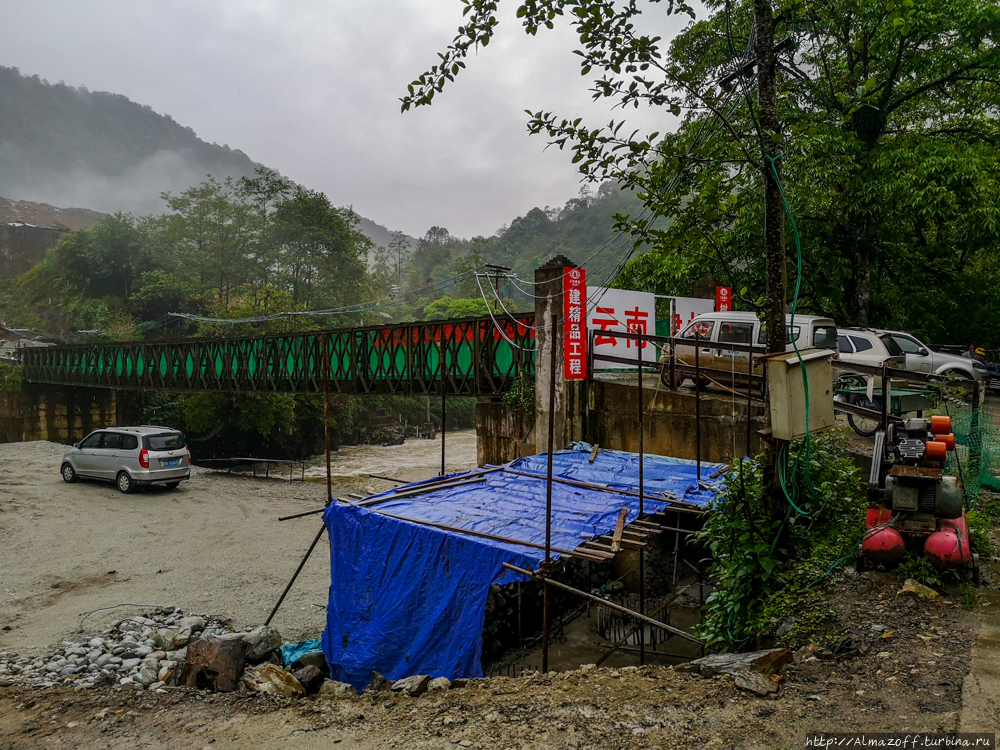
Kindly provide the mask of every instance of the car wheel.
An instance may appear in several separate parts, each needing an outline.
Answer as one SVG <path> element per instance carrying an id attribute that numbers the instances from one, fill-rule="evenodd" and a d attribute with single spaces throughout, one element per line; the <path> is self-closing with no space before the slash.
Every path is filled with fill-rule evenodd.
<path id="1" fill-rule="evenodd" d="M 118 489 L 124 494 L 131 494 L 135 488 L 135 482 L 127 472 L 123 471 L 117 475 L 116 482 Z"/>
<path id="2" fill-rule="evenodd" d="M 61 473 L 62 477 L 66 483 L 73 483 L 78 481 L 78 476 L 71 464 L 65 463 L 61 468 Z"/>
<path id="3" fill-rule="evenodd" d="M 173 481 L 175 482 L 171 482 L 165 483 L 165 487 L 169 490 L 171 490 L 175 489 L 179 487 L 180 483 L 179 481 Z"/>

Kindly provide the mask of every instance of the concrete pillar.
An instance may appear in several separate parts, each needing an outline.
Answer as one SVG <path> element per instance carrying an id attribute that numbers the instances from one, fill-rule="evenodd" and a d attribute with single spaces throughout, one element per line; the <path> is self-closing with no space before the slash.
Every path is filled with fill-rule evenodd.
<path id="1" fill-rule="evenodd" d="M 565 381 L 564 375 L 563 334 L 563 280 L 565 268 L 577 266 L 564 256 L 557 256 L 535 270 L 535 316 L 536 334 L 535 381 L 536 387 L 535 452 L 542 453 L 548 450 L 549 390 L 550 377 L 555 377 L 555 403 L 554 448 L 558 450 L 566 447 L 569 443 L 584 439 L 584 415 L 587 404 L 585 380 Z M 555 372 L 551 372 L 551 335 L 553 318 L 556 322 L 556 334 L 554 345 L 556 349 Z"/>

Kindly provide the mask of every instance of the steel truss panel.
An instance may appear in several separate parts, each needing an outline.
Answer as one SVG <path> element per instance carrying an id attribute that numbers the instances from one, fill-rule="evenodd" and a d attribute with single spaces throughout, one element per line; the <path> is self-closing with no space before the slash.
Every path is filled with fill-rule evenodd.
<path id="1" fill-rule="evenodd" d="M 23 351 L 24 377 L 26 382 L 125 389 L 207 392 L 315 393 L 322 391 L 323 359 L 327 359 L 330 391 L 345 394 L 441 394 L 442 386 L 448 395 L 500 396 L 522 375 L 534 378 L 534 315 L 526 313 L 517 315 L 402 324 L 224 339 L 192 339 L 158 342 L 125 342 L 30 348 Z"/>

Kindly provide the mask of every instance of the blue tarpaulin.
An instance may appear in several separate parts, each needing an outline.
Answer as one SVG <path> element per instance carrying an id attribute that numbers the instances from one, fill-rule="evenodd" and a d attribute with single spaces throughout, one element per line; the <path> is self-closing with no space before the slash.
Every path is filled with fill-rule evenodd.
<path id="1" fill-rule="evenodd" d="M 452 475 L 452 480 L 476 479 L 468 484 L 436 489 L 411 497 L 395 497 L 424 483 L 406 485 L 368 499 L 378 502 L 366 507 L 334 502 L 324 515 L 331 541 L 331 580 L 327 624 L 321 644 L 333 678 L 363 688 L 376 670 L 392 680 L 415 674 L 454 678 L 483 676 L 479 659 L 489 584 L 514 582 L 525 578 L 503 568 L 503 562 L 534 571 L 544 559 L 543 549 L 443 530 L 402 519 L 432 523 L 499 536 L 541 546 L 545 543 L 546 455 L 526 457 L 500 468 Z M 552 495 L 552 548 L 572 550 L 591 538 L 613 531 L 621 509 L 626 508 L 629 523 L 638 517 L 638 498 L 624 494 L 554 483 Z M 633 492 L 638 489 L 638 455 L 602 449 L 592 465 L 589 461 L 591 447 L 583 443 L 553 454 L 553 476 Z M 697 483 L 694 462 L 648 455 L 644 459 L 644 495 L 667 493 L 663 501 L 645 499 L 645 513 L 666 509 L 672 500 L 704 507 L 715 496 L 712 488 Z M 718 470 L 720 465 L 703 462 L 703 476 Z"/>

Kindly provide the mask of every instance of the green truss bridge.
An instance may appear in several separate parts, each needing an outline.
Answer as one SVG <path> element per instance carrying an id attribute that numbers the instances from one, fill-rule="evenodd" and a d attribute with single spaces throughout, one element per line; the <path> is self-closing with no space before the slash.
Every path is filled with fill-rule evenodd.
<path id="1" fill-rule="evenodd" d="M 106 388 L 196 392 L 256 392 L 309 393 L 322 392 L 325 372 L 330 392 L 348 394 L 439 394 L 489 397 L 503 395 L 519 377 L 534 378 L 534 314 L 528 314 L 374 326 L 340 330 L 314 331 L 232 338 L 210 338 L 141 342 L 121 342 L 25 349 L 23 353 L 24 377 L 26 382 Z"/>

